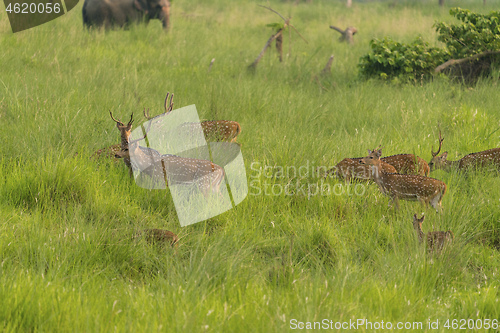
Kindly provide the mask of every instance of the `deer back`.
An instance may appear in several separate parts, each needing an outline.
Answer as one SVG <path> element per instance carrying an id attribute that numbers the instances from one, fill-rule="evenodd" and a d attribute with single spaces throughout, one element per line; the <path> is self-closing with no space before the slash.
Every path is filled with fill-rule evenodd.
<path id="1" fill-rule="evenodd" d="M 493 165 L 500 169 L 500 148 L 495 148 L 491 149 L 485 151 L 474 153 L 469 154 L 463 157 L 459 162 L 458 168 L 461 170 L 472 168 L 484 168 Z"/>
<path id="2" fill-rule="evenodd" d="M 208 121 L 200 122 L 205 136 L 208 141 L 234 141 L 241 132 L 241 127 L 239 123 L 235 121 L 220 120 L 216 121 Z"/>
<path id="3" fill-rule="evenodd" d="M 381 160 L 395 167 L 397 173 L 404 174 L 417 175 L 426 176 L 430 173 L 430 169 L 426 161 L 419 157 L 412 154 L 398 154 L 381 158 Z"/>
<path id="4" fill-rule="evenodd" d="M 120 144 L 116 144 L 105 148 L 102 148 L 96 151 L 91 155 L 91 159 L 92 159 L 96 160 L 104 157 L 105 158 L 116 158 L 117 152 L 118 154 L 121 150 L 121 146 Z"/>
<path id="5" fill-rule="evenodd" d="M 371 179 L 371 170 L 369 165 L 359 163 L 362 158 L 346 158 L 340 162 L 336 166 L 336 173 L 338 177 L 343 178 L 348 180 L 354 177 L 358 179 L 367 180 Z M 385 172 L 390 173 L 395 173 L 397 172 L 394 166 L 382 161 L 381 165 Z"/>
<path id="6" fill-rule="evenodd" d="M 147 229 L 136 232 L 135 238 L 143 236 L 147 242 L 155 244 L 155 243 L 162 244 L 168 243 L 173 247 L 177 248 L 179 239 L 177 235 L 171 231 L 159 229 Z"/>
<path id="7" fill-rule="evenodd" d="M 425 198 L 429 199 L 440 193 L 444 195 L 446 191 L 446 184 L 439 180 L 433 178 L 417 175 L 388 174 L 382 171 L 379 176 L 380 178 L 380 182 L 384 189 L 393 196 L 396 196 L 400 198 L 409 200 L 421 198 Z"/>
<path id="8" fill-rule="evenodd" d="M 453 240 L 454 236 L 452 232 L 453 231 L 447 230 L 449 231 L 438 231 L 428 232 L 427 235 L 427 239 L 426 239 L 428 247 L 431 250 L 442 250 L 445 245 Z"/>

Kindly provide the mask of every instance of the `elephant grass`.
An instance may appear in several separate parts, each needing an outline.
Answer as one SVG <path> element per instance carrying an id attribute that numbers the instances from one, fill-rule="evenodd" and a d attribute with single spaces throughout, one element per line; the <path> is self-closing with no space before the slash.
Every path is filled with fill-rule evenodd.
<path id="1" fill-rule="evenodd" d="M 388 201 L 374 184 L 346 185 L 335 179 L 321 180 L 313 171 L 322 166 L 331 167 L 345 157 L 365 156 L 367 150 L 382 144 L 384 155 L 414 153 L 430 161 L 432 145 L 437 146 L 439 122 L 451 160 L 469 153 L 500 146 L 498 80 L 483 80 L 470 88 L 442 79 L 411 85 L 393 85 L 377 81 L 361 81 L 357 76 L 357 60 L 369 51 L 368 40 L 389 34 L 410 41 L 420 34 L 437 46 L 431 23 L 449 19 L 446 9 L 439 9 L 436 1 L 410 2 L 357 2 L 348 10 L 342 2 L 320 1 L 298 3 L 273 1 L 269 4 L 287 17 L 292 16 L 294 25 L 309 43 L 292 36 L 292 46 L 284 35 L 284 63 L 279 63 L 274 47 L 265 54 L 254 74 L 245 69 L 254 60 L 272 31 L 264 25 L 279 21 L 279 17 L 249 1 L 173 1 L 171 32 L 164 33 L 159 21 L 125 31 L 87 32 L 82 25 L 81 4 L 62 18 L 22 33 L 11 34 L 5 12 L 0 10 L 0 142 L 0 328 L 6 332 L 45 331 L 280 332 L 291 328 L 291 321 L 346 321 L 365 318 L 373 322 L 418 322 L 439 321 L 441 332 L 447 319 L 499 319 L 500 177 L 495 173 L 480 172 L 467 175 L 437 171 L 431 175 L 446 182 L 448 190 L 443 200 L 444 213 L 427 210 L 423 230 L 452 230 L 456 237 L 450 248 L 439 256 L 430 255 L 420 246 L 412 226 L 412 216 L 425 210 L 416 202 L 401 202 L 400 212 L 388 207 Z M 175 108 L 195 104 L 201 118 L 237 120 L 243 128 L 240 136 L 249 184 L 249 196 L 236 208 L 211 219 L 181 229 L 169 191 L 147 191 L 134 185 L 124 164 L 88 158 L 96 150 L 119 142 L 119 134 L 108 110 L 124 121 L 133 111 L 139 125 L 144 106 L 154 115 L 163 112 L 163 99 L 167 91 L 175 93 Z M 177 251 L 133 238 L 135 231 L 148 228 L 173 230 L 180 238 Z M 339 43 L 329 24 L 358 27 L 353 47 Z M 459 5 L 481 12 L 493 11 L 495 4 L 470 0 Z M 335 54 L 331 75 L 319 75 L 331 54 Z M 329 194 L 313 191 L 330 186 Z"/>

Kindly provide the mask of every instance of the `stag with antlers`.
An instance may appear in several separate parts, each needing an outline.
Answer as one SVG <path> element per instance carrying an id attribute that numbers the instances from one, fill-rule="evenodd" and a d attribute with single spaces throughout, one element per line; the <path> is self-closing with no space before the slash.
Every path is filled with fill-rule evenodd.
<path id="1" fill-rule="evenodd" d="M 149 186 L 156 188 L 163 188 L 174 185 L 189 185 L 196 184 L 203 194 L 207 195 L 211 192 L 219 192 L 225 173 L 223 168 L 207 160 L 191 158 L 186 158 L 174 155 L 166 154 L 162 155 L 156 150 L 152 148 L 140 146 L 139 143 L 146 138 L 152 122 L 149 122 L 149 125 L 144 135 L 137 139 L 128 141 L 128 147 L 124 150 L 117 153 L 116 157 L 130 160 L 132 169 L 138 171 L 141 177 L 145 176 L 149 178 L 148 181 Z"/>
<path id="2" fill-rule="evenodd" d="M 109 157 L 116 157 L 117 154 L 128 149 L 128 141 L 131 134 L 132 129 L 132 125 L 134 121 L 133 118 L 133 112 L 129 121 L 126 125 L 118 119 L 114 118 L 110 110 L 110 115 L 113 121 L 115 121 L 117 127 L 120 132 L 121 140 L 121 144 L 117 144 L 104 148 L 98 150 L 92 154 L 91 158 L 97 159 L 104 156 Z M 124 159 L 124 163 L 129 169 L 131 175 L 132 173 L 130 162 L 130 159 Z"/>
<path id="3" fill-rule="evenodd" d="M 236 142 L 237 137 L 241 132 L 241 127 L 239 123 L 235 121 L 221 120 L 216 120 L 212 121 L 204 121 L 200 123 L 206 140 L 210 142 Z M 193 123 L 189 122 L 181 125 L 180 130 L 186 133 L 195 133 L 198 128 L 198 123 Z M 174 94 L 172 93 L 169 100 L 169 93 L 167 93 L 164 106 L 166 111 L 162 114 L 166 114 L 172 112 L 173 108 L 173 100 Z M 149 115 L 149 111 L 144 110 L 144 115 L 146 119 L 151 120 L 159 116 L 152 117 Z"/>
<path id="4" fill-rule="evenodd" d="M 399 199 L 413 201 L 419 201 L 427 207 L 430 204 L 437 212 L 441 207 L 441 202 L 443 197 L 446 192 L 446 184 L 439 180 L 418 175 L 406 175 L 394 173 L 387 173 L 382 167 L 380 158 L 382 154 L 382 149 L 368 150 L 369 155 L 358 162 L 371 166 L 372 178 L 379 187 L 382 193 L 390 197 L 395 205 L 395 208 L 399 208 Z"/>
<path id="5" fill-rule="evenodd" d="M 461 160 L 451 161 L 447 160 L 448 152 L 445 152 L 439 156 L 444 139 L 441 134 L 441 130 L 439 130 L 439 147 L 437 152 L 435 152 L 431 149 L 432 158 L 429 163 L 430 171 L 440 169 L 448 172 L 452 170 L 465 171 L 480 168 L 494 167 L 498 170 L 500 170 L 500 148 L 495 148 L 484 151 L 469 154 L 460 159 Z"/>

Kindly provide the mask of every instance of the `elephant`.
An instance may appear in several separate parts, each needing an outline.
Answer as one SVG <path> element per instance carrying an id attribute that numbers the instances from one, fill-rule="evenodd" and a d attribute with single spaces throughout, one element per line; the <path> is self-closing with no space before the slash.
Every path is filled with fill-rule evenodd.
<path id="1" fill-rule="evenodd" d="M 134 22 L 144 22 L 148 23 L 150 19 L 158 19 L 162 21 L 163 28 L 167 30 L 169 26 L 170 4 L 169 0 L 85 0 L 82 10 L 83 22 L 89 28 L 93 26 L 100 27 L 104 26 L 105 30 L 115 26 L 122 27 L 126 27 Z"/>

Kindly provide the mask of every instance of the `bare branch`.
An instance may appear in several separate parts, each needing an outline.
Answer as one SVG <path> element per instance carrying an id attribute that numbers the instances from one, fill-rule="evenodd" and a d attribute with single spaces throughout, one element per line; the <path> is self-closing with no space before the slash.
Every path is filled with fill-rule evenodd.
<path id="1" fill-rule="evenodd" d="M 267 49 L 271 44 L 278 36 L 282 34 L 282 30 L 271 36 L 258 56 L 252 64 L 248 66 L 249 68 L 254 69 L 257 67 L 258 63 L 264 54 Z"/>
<path id="2" fill-rule="evenodd" d="M 281 17 L 284 21 L 286 23 L 287 23 L 287 19 L 286 19 L 278 12 L 270 7 L 265 6 L 261 5 L 257 5 L 263 8 L 265 8 L 275 13 Z"/>

